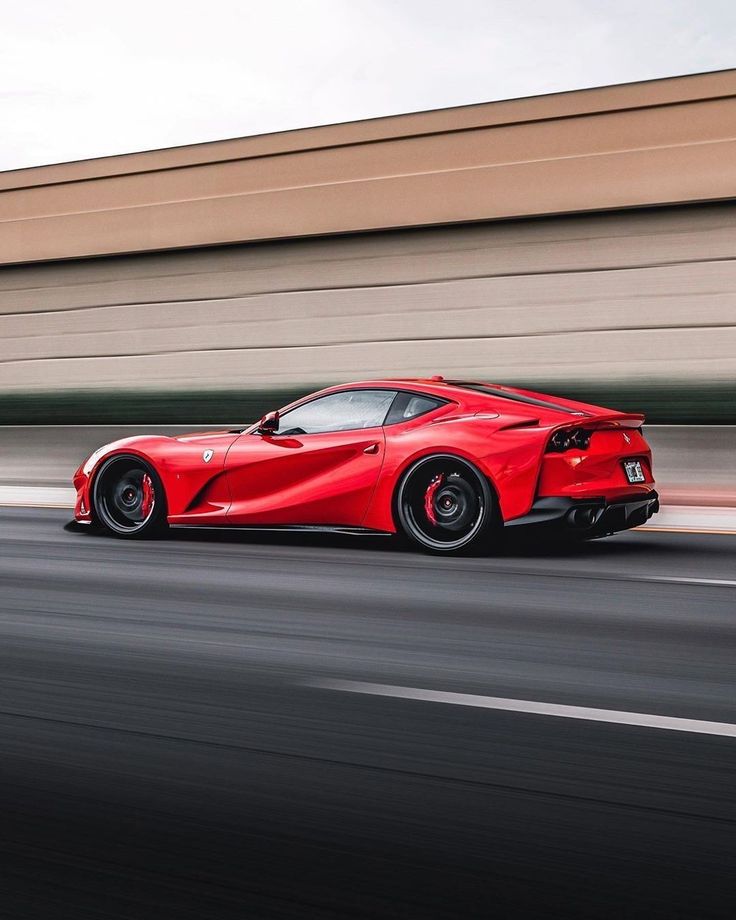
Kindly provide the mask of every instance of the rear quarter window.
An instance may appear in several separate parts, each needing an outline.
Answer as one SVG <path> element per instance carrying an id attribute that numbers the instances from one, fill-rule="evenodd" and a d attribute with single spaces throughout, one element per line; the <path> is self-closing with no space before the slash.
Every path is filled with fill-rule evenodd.
<path id="1" fill-rule="evenodd" d="M 389 411 L 384 424 L 389 425 L 407 421 L 425 414 L 445 404 L 444 400 L 424 395 L 403 392 L 399 392 L 396 397 Z"/>

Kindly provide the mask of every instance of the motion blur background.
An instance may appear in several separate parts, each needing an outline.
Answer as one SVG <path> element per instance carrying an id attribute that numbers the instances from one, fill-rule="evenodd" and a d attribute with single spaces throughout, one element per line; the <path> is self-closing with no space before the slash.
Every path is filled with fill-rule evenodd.
<path id="1" fill-rule="evenodd" d="M 736 70 L 488 103 L 0 173 L 0 418 L 6 426 L 104 424 L 112 428 L 84 435 L 39 434 L 49 449 L 33 474 L 38 482 L 61 487 L 81 452 L 130 425 L 202 425 L 243 423 L 312 389 L 348 379 L 441 374 L 525 385 L 645 413 L 650 425 L 722 426 L 652 431 L 665 502 L 728 506 L 736 503 L 733 465 L 736 367 Z M 2 481 L 17 486 L 39 462 L 26 434 L 6 428 Z"/>

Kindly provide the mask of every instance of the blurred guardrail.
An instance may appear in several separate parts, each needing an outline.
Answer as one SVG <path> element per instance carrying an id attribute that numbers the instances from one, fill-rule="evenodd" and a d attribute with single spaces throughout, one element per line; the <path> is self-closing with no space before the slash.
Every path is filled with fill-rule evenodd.
<path id="1" fill-rule="evenodd" d="M 20 504 L 28 489 L 58 490 L 59 504 L 70 500 L 70 479 L 78 464 L 96 448 L 115 439 L 142 432 L 173 434 L 211 428 L 216 426 L 145 426 L 0 426 L 0 501 L 16 495 Z M 698 426 L 648 425 L 645 431 L 654 451 L 655 473 L 665 505 L 715 506 L 736 508 L 736 426 Z"/>

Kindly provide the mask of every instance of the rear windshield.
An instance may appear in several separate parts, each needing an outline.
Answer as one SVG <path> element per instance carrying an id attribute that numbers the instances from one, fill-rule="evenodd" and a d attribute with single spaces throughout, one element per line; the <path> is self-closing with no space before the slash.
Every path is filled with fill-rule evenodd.
<path id="1" fill-rule="evenodd" d="M 556 403 L 534 397 L 508 391 L 490 384 L 461 381 L 453 381 L 447 380 L 447 384 L 464 389 L 470 390 L 524 404 L 554 410 L 571 415 L 580 416 L 588 414 L 581 411 L 567 408 Z"/>

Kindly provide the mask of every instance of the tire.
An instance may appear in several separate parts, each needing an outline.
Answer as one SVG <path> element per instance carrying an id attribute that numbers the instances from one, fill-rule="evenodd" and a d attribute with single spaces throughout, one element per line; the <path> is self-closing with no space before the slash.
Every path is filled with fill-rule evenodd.
<path id="1" fill-rule="evenodd" d="M 425 457 L 413 464 L 402 477 L 396 493 L 395 512 L 400 529 L 408 540 L 427 552 L 439 554 L 465 554 L 493 549 L 500 531 L 498 510 L 494 492 L 485 476 L 472 463 L 450 454 L 438 454 Z"/>
<path id="2" fill-rule="evenodd" d="M 138 457 L 131 455 L 116 455 L 105 461 L 96 475 L 92 492 L 93 519 L 106 531 L 117 537 L 127 539 L 142 539 L 158 535 L 166 529 L 167 512 L 165 495 L 161 479 L 150 464 Z"/>

